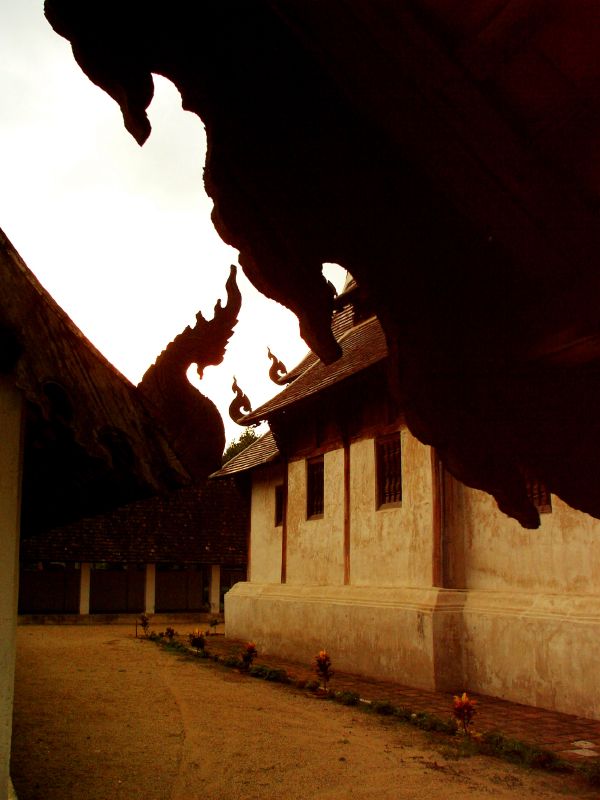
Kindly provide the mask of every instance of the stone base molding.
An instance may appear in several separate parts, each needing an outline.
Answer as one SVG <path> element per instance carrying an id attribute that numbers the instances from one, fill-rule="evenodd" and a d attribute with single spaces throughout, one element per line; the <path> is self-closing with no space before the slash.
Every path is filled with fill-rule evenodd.
<path id="1" fill-rule="evenodd" d="M 600 683 L 595 666 L 600 662 L 600 597 L 421 588 L 325 586 L 237 583 L 225 597 L 226 635 L 256 642 L 258 649 L 291 659 L 311 661 L 320 649 L 326 648 L 339 669 L 417 687 L 453 692 L 472 691 L 531 705 L 592 718 L 600 718 Z"/>

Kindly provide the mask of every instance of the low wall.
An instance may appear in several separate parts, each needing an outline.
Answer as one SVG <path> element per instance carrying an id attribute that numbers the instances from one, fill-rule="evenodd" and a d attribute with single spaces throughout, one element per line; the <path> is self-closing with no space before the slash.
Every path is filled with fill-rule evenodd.
<path id="1" fill-rule="evenodd" d="M 367 587 L 302 587 L 294 585 L 239 583 L 225 596 L 226 634 L 231 637 L 255 641 L 259 650 L 295 660 L 311 661 L 320 649 L 327 649 L 335 666 L 343 670 L 429 689 L 436 686 L 434 628 L 438 629 L 438 639 L 446 643 L 458 642 L 458 636 L 441 632 L 440 627 L 451 628 L 455 621 L 453 612 L 440 613 L 434 627 L 434 614 L 439 603 L 440 589 L 374 589 Z"/>
<path id="2" fill-rule="evenodd" d="M 597 677 L 597 666 L 600 661 L 600 598 L 596 597 L 411 588 L 327 587 L 303 587 L 275 584 L 238 583 L 225 597 L 226 634 L 231 637 L 255 641 L 259 650 L 294 660 L 311 661 L 320 649 L 327 649 L 338 669 L 421 688 L 457 692 L 465 690 L 600 720 L 600 682 Z"/>

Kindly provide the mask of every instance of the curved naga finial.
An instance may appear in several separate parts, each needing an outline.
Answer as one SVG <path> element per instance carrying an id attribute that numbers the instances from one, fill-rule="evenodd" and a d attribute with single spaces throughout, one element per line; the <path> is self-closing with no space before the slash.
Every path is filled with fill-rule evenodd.
<path id="1" fill-rule="evenodd" d="M 286 384 L 287 380 L 287 369 L 283 363 L 272 353 L 269 347 L 267 349 L 268 356 L 272 363 L 269 370 L 269 376 L 272 381 L 278 385 Z"/>
<path id="2" fill-rule="evenodd" d="M 226 283 L 227 300 L 224 306 L 219 299 L 215 305 L 213 319 L 207 321 L 199 311 L 193 327 L 187 326 L 163 351 L 145 373 L 137 388 L 140 393 L 151 402 L 155 413 L 174 450 L 194 480 L 204 480 L 209 473 L 219 468 L 225 444 L 225 433 L 222 418 L 213 402 L 190 384 L 186 374 L 189 366 L 195 362 L 200 378 L 205 367 L 220 364 L 223 360 L 227 344 L 233 332 L 241 305 L 241 295 L 236 283 L 236 269 L 233 265 Z"/>
<path id="3" fill-rule="evenodd" d="M 215 303 L 213 319 L 207 321 L 199 310 L 194 327 L 186 327 L 167 347 L 158 357 L 155 363 L 147 371 L 142 379 L 141 388 L 146 388 L 160 376 L 162 384 L 168 379 L 173 380 L 184 375 L 191 364 L 196 362 L 198 375 L 202 378 L 204 367 L 220 364 L 223 360 L 227 344 L 233 332 L 241 306 L 241 296 L 236 280 L 236 267 L 232 264 L 226 284 L 227 300 L 223 307 L 220 299 Z"/>
<path id="4" fill-rule="evenodd" d="M 244 418 L 252 411 L 252 407 L 248 397 L 246 395 L 238 385 L 235 376 L 233 379 L 232 390 L 236 395 L 230 404 L 229 409 L 229 417 L 235 422 L 240 425 L 246 425 Z"/>

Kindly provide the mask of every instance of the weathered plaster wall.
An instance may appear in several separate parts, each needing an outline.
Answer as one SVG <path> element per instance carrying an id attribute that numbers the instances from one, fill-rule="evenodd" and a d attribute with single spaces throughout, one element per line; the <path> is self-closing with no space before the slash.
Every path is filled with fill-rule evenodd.
<path id="1" fill-rule="evenodd" d="M 11 744 L 14 676 L 18 587 L 19 526 L 22 459 L 22 397 L 8 378 L 0 375 L 0 798 L 6 797 L 9 780 L 9 764 Z"/>
<path id="2" fill-rule="evenodd" d="M 251 525 L 250 559 L 249 564 L 249 581 L 260 583 L 279 583 L 281 579 L 282 537 L 282 526 L 275 526 L 275 485 L 283 483 L 282 471 L 280 467 L 276 469 L 264 469 L 256 470 L 252 476 Z"/>
<path id="3" fill-rule="evenodd" d="M 600 523 L 553 498 L 553 513 L 542 515 L 542 527 L 528 532 L 500 512 L 489 495 L 469 489 L 446 476 L 444 483 L 443 565 L 442 578 L 445 588 L 432 589 L 433 517 L 431 451 L 403 431 L 403 506 L 376 511 L 375 445 L 371 437 L 350 444 L 350 585 L 343 585 L 343 525 L 344 453 L 341 448 L 325 455 L 325 513 L 323 519 L 306 521 L 306 463 L 302 459 L 289 464 L 288 495 L 287 584 L 280 584 L 281 539 L 274 531 L 274 476 L 257 478 L 253 499 L 251 583 L 238 583 L 226 597 L 227 635 L 256 641 L 260 650 L 311 661 L 318 649 L 327 648 L 338 668 L 419 686 L 456 692 L 464 689 L 600 719 L 600 685 L 596 677 L 600 648 Z"/>
<path id="4" fill-rule="evenodd" d="M 463 646 L 464 684 L 472 690 L 528 704 L 593 718 L 600 719 L 600 687 L 597 667 L 600 657 L 600 597 L 502 592 L 475 591 L 467 592 L 463 616 Z"/>
<path id="5" fill-rule="evenodd" d="M 417 441 L 406 429 L 401 432 L 402 460 L 402 507 L 376 508 L 376 460 L 375 441 L 371 438 L 358 441 L 351 445 L 350 476 L 351 509 L 350 514 L 350 583 L 359 586 L 431 586 L 432 524 L 432 482 L 430 449 Z"/>
<path id="6" fill-rule="evenodd" d="M 552 514 L 541 514 L 541 527 L 536 530 L 524 530 L 518 523 L 499 512 L 493 498 L 483 492 L 464 488 L 462 518 L 455 523 L 464 529 L 465 588 L 584 594 L 598 594 L 600 590 L 600 521 L 582 512 L 577 512 L 556 497 L 552 497 Z"/>
<path id="7" fill-rule="evenodd" d="M 435 686 L 434 615 L 440 590 L 337 586 L 298 586 L 237 583 L 225 597 L 225 613 L 227 636 L 255 641 L 260 651 L 311 662 L 319 649 L 326 648 L 331 655 L 334 666 L 340 669 L 431 689 Z"/>
<path id="8" fill-rule="evenodd" d="M 287 550 L 287 583 L 298 585 L 334 586 L 344 584 L 343 554 L 344 486 L 344 450 L 335 450 L 324 454 L 324 513 L 321 519 L 306 519 L 306 461 L 302 459 L 288 464 Z"/>

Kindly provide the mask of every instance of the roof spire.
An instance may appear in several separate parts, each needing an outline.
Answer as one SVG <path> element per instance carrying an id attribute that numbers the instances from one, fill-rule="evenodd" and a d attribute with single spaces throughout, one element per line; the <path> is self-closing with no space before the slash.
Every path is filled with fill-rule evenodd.
<path id="1" fill-rule="evenodd" d="M 248 397 L 238 385 L 234 375 L 232 387 L 232 390 L 236 395 L 230 404 L 229 409 L 229 416 L 236 424 L 243 425 L 247 425 L 244 418 L 252 411 L 252 407 Z"/>
<path id="2" fill-rule="evenodd" d="M 267 353 L 269 358 L 272 362 L 269 371 L 269 376 L 272 381 L 278 385 L 283 385 L 289 382 L 289 378 L 287 378 L 287 369 L 283 363 L 272 352 L 268 346 Z"/>

